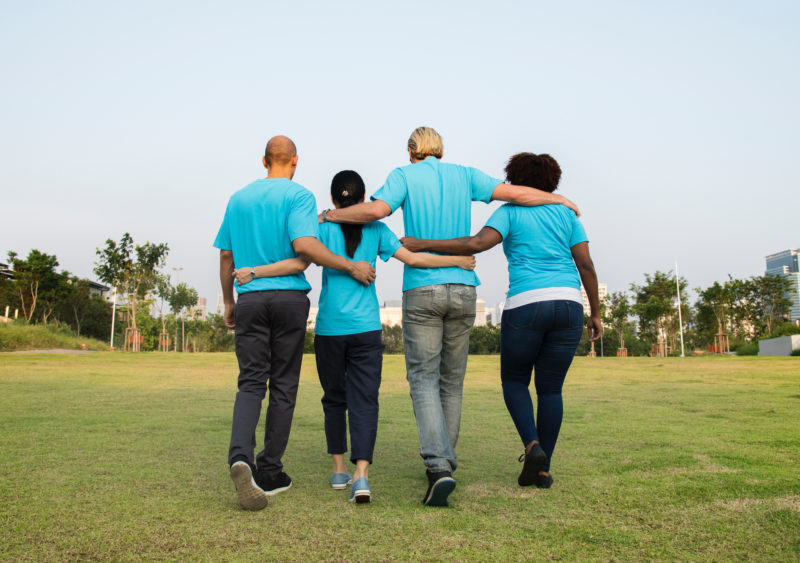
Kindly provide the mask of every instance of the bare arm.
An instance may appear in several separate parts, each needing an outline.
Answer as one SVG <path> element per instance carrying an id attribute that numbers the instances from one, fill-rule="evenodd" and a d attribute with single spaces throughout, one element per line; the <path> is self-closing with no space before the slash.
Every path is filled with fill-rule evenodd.
<path id="1" fill-rule="evenodd" d="M 469 237 L 463 237 L 451 239 L 438 240 L 432 239 L 419 239 L 412 237 L 403 237 L 401 241 L 406 249 L 416 252 L 423 251 L 441 252 L 456 255 L 472 255 L 489 249 L 497 245 L 502 241 L 502 237 L 499 232 L 490 227 L 483 227 L 476 235 Z"/>
<path id="2" fill-rule="evenodd" d="M 491 198 L 493 200 L 499 200 L 509 202 L 521 206 L 536 206 L 550 204 L 561 204 L 573 210 L 580 217 L 580 212 L 578 207 L 568 199 L 560 195 L 529 187 L 501 183 L 496 186 Z"/>
<path id="3" fill-rule="evenodd" d="M 599 339 L 603 331 L 598 291 L 598 281 L 592 259 L 591 259 L 587 242 L 582 242 L 575 245 L 571 248 L 572 255 L 579 272 L 582 283 L 588 297 L 591 312 L 587 324 L 587 329 L 589 332 L 589 341 L 595 341 Z"/>
<path id="4" fill-rule="evenodd" d="M 368 285 L 374 281 L 375 277 L 375 271 L 368 262 L 353 262 L 333 253 L 323 244 L 317 239 L 310 236 L 297 238 L 292 242 L 293 248 L 302 258 L 321 266 L 346 272 L 359 282 Z"/>
<path id="5" fill-rule="evenodd" d="M 233 292 L 233 279 L 234 263 L 232 250 L 220 250 L 220 279 L 225 310 L 224 311 L 224 319 L 225 325 L 229 328 L 235 328 L 235 304 Z"/>
<path id="6" fill-rule="evenodd" d="M 290 258 L 267 265 L 261 265 L 254 268 L 246 267 L 234 270 L 233 274 L 236 279 L 238 285 L 243 285 L 257 278 L 293 275 L 304 271 L 311 262 L 302 258 Z M 255 274 L 253 277 L 253 270 Z"/>
<path id="7" fill-rule="evenodd" d="M 342 208 L 328 210 L 324 218 L 321 212 L 319 218 L 320 223 L 325 221 L 336 223 L 362 224 L 369 223 L 385 218 L 391 214 L 391 207 L 385 202 L 381 200 L 372 200 L 374 201 L 365 202 Z"/>
<path id="8" fill-rule="evenodd" d="M 420 268 L 457 267 L 468 270 L 473 270 L 475 266 L 475 259 L 471 256 L 452 256 L 431 254 L 422 252 L 417 253 L 401 247 L 397 250 L 393 256 L 405 264 L 413 267 Z"/>

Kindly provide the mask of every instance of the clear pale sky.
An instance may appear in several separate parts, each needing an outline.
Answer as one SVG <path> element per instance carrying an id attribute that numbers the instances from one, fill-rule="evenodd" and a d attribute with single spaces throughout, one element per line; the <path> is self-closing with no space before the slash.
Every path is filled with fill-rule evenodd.
<path id="1" fill-rule="evenodd" d="M 719 280 L 763 274 L 765 255 L 800 246 L 798 215 L 800 104 L 800 3 L 791 1 L 561 2 L 316 2 L 206 3 L 0 2 L 0 252 L 26 254 L 32 247 L 57 256 L 63 269 L 91 278 L 96 248 L 128 231 L 136 242 L 168 242 L 168 269 L 182 267 L 181 280 L 197 288 L 213 312 L 219 291 L 218 253 L 212 246 L 229 195 L 265 173 L 260 162 L 266 140 L 277 133 L 292 137 L 301 155 L 295 180 L 314 192 L 320 209 L 329 207 L 330 177 L 343 168 L 358 170 L 373 193 L 393 168 L 407 164 L 406 141 L 413 128 L 428 124 L 443 134 L 446 161 L 474 166 L 501 179 L 507 158 L 518 151 L 549 152 L 564 170 L 559 191 L 579 204 L 600 280 L 613 292 L 643 281 L 643 273 L 672 270 L 675 260 L 692 288 Z M 479 297 L 491 305 L 503 299 L 507 288 L 506 259 L 498 248 L 478 257 Z M 402 267 L 397 261 L 378 265 L 378 299 L 400 299 Z M 473 232 L 477 231 L 497 205 L 473 204 Z M 320 270 L 310 267 L 313 302 L 319 294 Z M 403 233 L 400 212 L 386 221 L 400 237 Z"/>

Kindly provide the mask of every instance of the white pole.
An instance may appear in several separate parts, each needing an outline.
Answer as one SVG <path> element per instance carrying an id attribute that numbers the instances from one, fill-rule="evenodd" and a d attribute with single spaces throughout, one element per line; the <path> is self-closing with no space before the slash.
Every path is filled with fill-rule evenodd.
<path id="1" fill-rule="evenodd" d="M 676 281 L 678 302 L 679 324 L 680 331 L 681 349 L 681 357 L 685 357 L 684 350 L 684 342 L 682 320 L 681 304 L 680 285 L 678 271 L 678 265 L 676 260 L 675 265 Z"/>
<path id="2" fill-rule="evenodd" d="M 9 316 L 10 308 L 11 307 L 7 305 L 5 308 L 5 317 L 8 318 Z"/>
<path id="3" fill-rule="evenodd" d="M 115 317 L 116 295 L 116 290 L 112 285 L 112 320 L 111 327 L 110 344 L 110 348 L 113 349 L 114 337 Z"/>

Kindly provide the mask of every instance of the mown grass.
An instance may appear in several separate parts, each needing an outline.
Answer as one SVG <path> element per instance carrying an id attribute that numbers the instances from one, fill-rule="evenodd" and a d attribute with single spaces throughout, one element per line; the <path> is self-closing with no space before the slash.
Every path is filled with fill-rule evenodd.
<path id="1" fill-rule="evenodd" d="M 313 356 L 305 357 L 293 432 L 284 461 L 295 486 L 274 498 L 263 512 L 240 511 L 227 471 L 226 456 L 237 366 L 233 354 L 186 355 L 104 353 L 78 356 L 0 354 L 0 558 L 10 560 L 514 560 L 796 560 L 800 559 L 800 364 L 796 358 L 576 359 L 565 386 L 565 420 L 552 468 L 556 482 L 551 490 L 523 489 L 516 485 L 521 446 L 501 400 L 497 357 L 471 357 L 466 381 L 457 488 L 450 509 L 424 509 L 420 503 L 426 484 L 401 356 L 386 356 L 376 459 L 369 475 L 375 501 L 369 505 L 348 505 L 345 493 L 331 490 Z"/>
<path id="2" fill-rule="evenodd" d="M 79 349 L 83 348 L 97 351 L 106 350 L 107 344 L 92 338 L 73 336 L 68 327 L 59 326 L 55 324 L 43 325 L 28 325 L 20 323 L 0 323 L 0 351 L 30 350 L 69 349 Z"/>

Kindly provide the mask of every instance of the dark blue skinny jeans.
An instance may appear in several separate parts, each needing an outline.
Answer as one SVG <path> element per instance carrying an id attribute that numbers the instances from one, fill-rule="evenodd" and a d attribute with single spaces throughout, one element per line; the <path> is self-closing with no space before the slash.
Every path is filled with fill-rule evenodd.
<path id="1" fill-rule="evenodd" d="M 548 471 L 562 421 L 563 407 L 561 391 L 566 374 L 573 358 L 583 330 L 583 306 L 577 302 L 566 300 L 537 302 L 504 311 L 501 322 L 501 379 L 505 403 L 524 445 L 538 440 L 547 455 L 547 460 L 542 470 Z M 534 422 L 534 412 L 529 387 L 533 371 L 537 398 L 537 418 Z"/>

